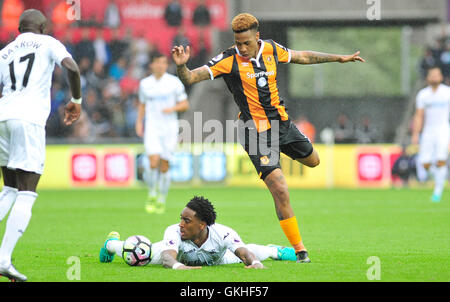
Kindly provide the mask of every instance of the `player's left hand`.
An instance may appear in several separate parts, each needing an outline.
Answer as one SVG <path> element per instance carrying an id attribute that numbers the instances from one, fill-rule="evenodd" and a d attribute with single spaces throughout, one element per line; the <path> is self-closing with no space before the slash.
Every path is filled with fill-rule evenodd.
<path id="1" fill-rule="evenodd" d="M 263 264 L 261 263 L 257 263 L 250 265 L 244 267 L 247 269 L 252 269 L 250 268 L 257 269 L 263 269 L 265 268 Z"/>
<path id="2" fill-rule="evenodd" d="M 341 57 L 339 61 L 341 63 L 354 62 L 358 61 L 363 62 L 365 62 L 365 60 L 359 56 L 360 52 L 361 51 L 357 51 L 357 52 L 351 55 L 347 55 L 341 56 Z"/>
<path id="3" fill-rule="evenodd" d="M 70 126 L 72 124 L 77 120 L 78 120 L 81 114 L 81 104 L 77 104 L 73 102 L 70 101 L 65 107 L 65 114 L 64 123 L 66 126 Z"/>

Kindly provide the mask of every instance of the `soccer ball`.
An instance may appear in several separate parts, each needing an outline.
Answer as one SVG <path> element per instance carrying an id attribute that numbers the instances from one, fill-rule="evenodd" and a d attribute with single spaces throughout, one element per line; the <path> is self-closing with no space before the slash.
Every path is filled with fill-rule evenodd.
<path id="1" fill-rule="evenodd" d="M 151 248 L 152 244 L 150 240 L 144 236 L 140 235 L 135 235 L 128 238 L 124 241 L 122 257 L 127 264 L 131 266 L 144 266 L 148 264 L 151 260 Z"/>

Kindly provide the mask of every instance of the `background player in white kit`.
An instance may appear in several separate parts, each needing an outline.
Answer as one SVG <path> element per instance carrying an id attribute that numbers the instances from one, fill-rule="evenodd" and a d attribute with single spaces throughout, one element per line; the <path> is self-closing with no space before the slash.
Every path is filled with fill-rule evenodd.
<path id="1" fill-rule="evenodd" d="M 270 258 L 277 260 L 287 260 L 296 261 L 295 249 L 289 247 L 273 246 L 266 246 L 254 244 L 245 244 L 234 230 L 226 226 L 215 223 L 216 213 L 213 206 L 207 198 L 195 196 L 182 211 L 180 223 L 169 226 L 165 232 L 163 241 L 152 244 L 152 257 L 151 264 L 162 264 L 165 268 L 184 269 L 198 268 L 204 265 L 217 265 L 237 263 L 244 263 L 247 268 L 264 268 L 260 261 Z M 123 249 L 123 241 L 119 241 L 119 233 L 111 232 L 100 251 L 100 262 L 112 262 L 115 254 L 122 255 Z"/>
<path id="2" fill-rule="evenodd" d="M 18 272 L 11 263 L 11 258 L 15 245 L 26 229 L 31 218 L 33 204 L 37 197 L 36 188 L 44 168 L 45 154 L 45 124 L 50 112 L 50 91 L 52 75 L 55 63 L 67 69 L 72 96 L 72 101 L 67 104 L 65 111 L 65 124 L 70 125 L 79 118 L 81 111 L 81 100 L 80 77 L 77 65 L 62 43 L 52 37 L 43 34 L 46 24 L 46 17 L 38 10 L 31 9 L 23 12 L 19 21 L 19 34 L 16 39 L 0 51 L 0 82 L 4 85 L 0 102 L 0 164 L 4 180 L 4 186 L 0 194 L 0 222 L 11 208 L 0 250 L 0 274 L 14 280 L 21 281 L 27 281 L 26 276 Z"/>
<path id="3" fill-rule="evenodd" d="M 163 213 L 165 208 L 165 203 L 170 184 L 170 178 L 169 167 L 171 158 L 178 141 L 179 126 L 177 113 L 188 110 L 189 106 L 184 86 L 180 80 L 175 76 L 167 73 L 168 65 L 168 58 L 162 54 L 157 53 L 152 56 L 150 64 L 151 75 L 141 80 L 139 87 L 139 97 L 140 103 L 136 125 L 136 131 L 137 135 L 144 138 L 145 152 L 149 159 L 150 164 L 144 173 L 144 179 L 149 188 L 149 193 L 145 208 L 148 213 Z"/>
<path id="4" fill-rule="evenodd" d="M 448 167 L 447 166 L 449 138 L 450 133 L 449 124 L 450 96 L 450 87 L 442 84 L 443 78 L 442 72 L 438 67 L 428 69 L 427 78 L 428 86 L 420 90 L 416 99 L 416 112 L 414 118 L 414 125 L 412 137 L 412 143 L 417 145 L 420 141 L 419 150 L 418 163 L 424 167 L 427 171 L 435 164 L 434 173 L 435 186 L 431 200 L 434 202 L 440 202 L 442 193 L 446 183 Z"/>

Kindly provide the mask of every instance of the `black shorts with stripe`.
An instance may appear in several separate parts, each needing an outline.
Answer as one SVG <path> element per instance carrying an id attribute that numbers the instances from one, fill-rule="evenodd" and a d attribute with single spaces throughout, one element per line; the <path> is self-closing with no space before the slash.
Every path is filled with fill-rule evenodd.
<path id="1" fill-rule="evenodd" d="M 239 123 L 238 132 L 239 141 L 249 156 L 258 173 L 259 177 L 263 180 L 276 168 L 281 168 L 280 163 L 280 151 L 294 160 L 307 157 L 313 153 L 313 147 L 309 139 L 302 133 L 298 129 L 291 120 L 283 121 L 271 121 L 271 129 L 257 134 L 256 128 L 252 127 L 250 123 Z"/>

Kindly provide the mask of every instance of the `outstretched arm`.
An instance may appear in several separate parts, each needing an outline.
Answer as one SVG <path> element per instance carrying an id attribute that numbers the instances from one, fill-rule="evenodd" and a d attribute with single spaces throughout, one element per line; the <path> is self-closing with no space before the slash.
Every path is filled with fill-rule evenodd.
<path id="1" fill-rule="evenodd" d="M 257 257 L 245 247 L 240 247 L 235 250 L 235 255 L 242 260 L 245 265 L 246 268 L 253 268 L 257 269 L 264 268 L 263 264 L 259 261 Z"/>
<path id="2" fill-rule="evenodd" d="M 183 264 L 182 264 L 176 260 L 177 254 L 178 253 L 174 250 L 164 250 L 161 255 L 162 263 L 163 267 L 168 268 L 172 268 L 180 270 L 195 269 L 199 269 L 202 267 L 200 266 L 187 266 Z M 175 267 L 173 266 L 176 265 Z"/>
<path id="3" fill-rule="evenodd" d="M 338 62 L 342 63 L 351 62 L 357 62 L 355 61 L 365 62 L 365 60 L 359 56 L 359 51 L 351 55 L 341 55 L 324 53 L 312 51 L 301 51 L 291 50 L 291 63 L 304 64 L 316 64 L 330 62 Z"/>
<path id="4" fill-rule="evenodd" d="M 172 50 L 172 56 L 174 61 L 177 66 L 177 74 L 181 81 L 186 85 L 190 85 L 210 78 L 210 74 L 207 67 L 203 66 L 195 69 L 191 71 L 187 68 L 186 63 L 188 62 L 190 54 L 190 48 L 188 45 L 185 50 L 183 46 L 175 46 Z"/>

